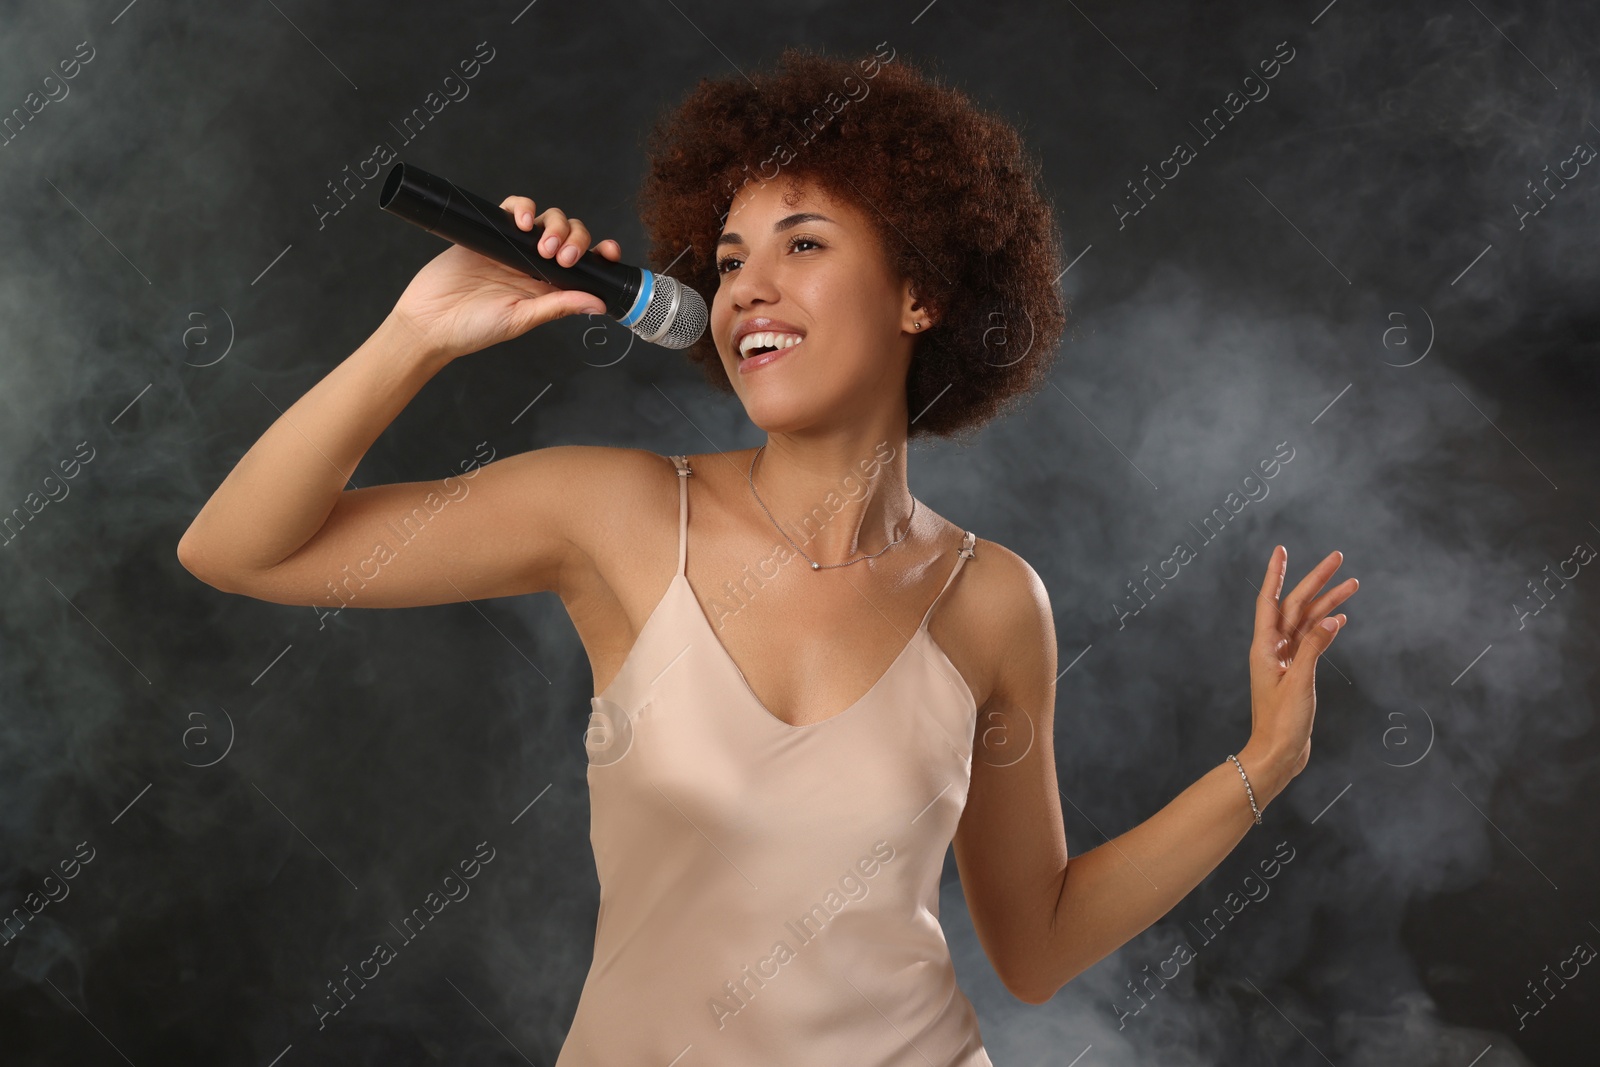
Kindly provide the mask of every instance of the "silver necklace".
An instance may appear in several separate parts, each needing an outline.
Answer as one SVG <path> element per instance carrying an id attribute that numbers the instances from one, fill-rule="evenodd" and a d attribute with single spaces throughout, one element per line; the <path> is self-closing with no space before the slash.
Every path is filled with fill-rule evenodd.
<path id="1" fill-rule="evenodd" d="M 753 473 L 758 458 L 765 446 L 764 444 L 755 451 L 747 476 L 755 500 L 778 531 L 799 554 L 808 561 L 812 570 L 829 569 L 845 566 L 868 559 L 872 559 L 900 543 L 909 531 L 916 508 L 916 499 L 913 494 L 911 512 L 904 532 L 877 552 L 840 563 L 824 565 L 813 560 L 799 548 L 770 514 L 754 488 Z"/>

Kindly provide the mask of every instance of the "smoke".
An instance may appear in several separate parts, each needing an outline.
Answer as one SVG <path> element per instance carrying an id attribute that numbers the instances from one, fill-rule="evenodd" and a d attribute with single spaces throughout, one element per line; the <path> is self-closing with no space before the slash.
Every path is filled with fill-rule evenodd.
<path id="1" fill-rule="evenodd" d="M 1103 1064 L 1394 1063 L 1456 1067 L 1575 1062 L 1597 983 L 1587 967 L 1564 986 L 1539 984 L 1594 931 L 1595 664 L 1600 580 L 1575 549 L 1600 543 L 1594 428 L 1597 169 L 1575 147 L 1600 144 L 1584 63 L 1596 50 L 1594 12 L 1551 4 L 1525 9 L 1073 9 L 767 7 L 744 16 L 598 6 L 472 7 L 442 23 L 435 12 L 237 8 L 7 7 L 0 113 L 30 112 L 0 148 L 1 512 L 6 601 L 0 625 L 0 908 L 32 913 L 0 947 L 0 980 L 16 1063 L 77 1062 L 121 1052 L 134 1062 L 551 1061 L 561 1046 L 589 962 L 597 903 L 584 788 L 589 661 L 555 596 L 334 614 L 217 593 L 177 566 L 176 541 L 210 493 L 270 422 L 362 342 L 436 245 L 386 218 L 352 172 L 386 139 L 406 158 L 584 212 L 629 252 L 645 247 L 627 208 L 639 162 L 631 139 L 667 95 L 813 33 L 854 54 L 888 37 L 1022 124 L 1062 218 L 1075 327 L 1043 392 L 969 449 L 919 444 L 910 471 L 920 500 L 1029 560 L 1048 586 L 1060 641 L 1056 752 L 1070 850 L 1078 855 L 1149 817 L 1248 738 L 1251 603 L 1274 544 L 1288 546 L 1290 582 L 1336 547 L 1362 586 L 1322 667 L 1312 762 L 1232 854 L 1172 912 L 1037 1008 L 1017 1002 L 994 978 L 948 870 L 941 919 L 995 1064 Z M 744 448 L 761 435 L 694 371 L 583 323 L 559 325 L 450 367 L 381 436 L 350 485 L 444 477 L 475 453 L 589 442 L 675 452 Z M 495 862 L 321 1032 L 314 1005 L 484 840 Z M 1119 231 L 1128 188 L 1286 39 L 1296 58 Z M 1282 842 L 1296 858 L 1209 939 L 1198 931 Z M 1294 452 L 1246 508 L 1225 503 L 1282 443 Z M 403 143 L 395 126 L 437 91 L 452 97 Z M 1194 554 L 1173 577 L 1149 581 L 1185 538 Z M 470 94 L 450 91 L 486 40 Z M 95 858 L 60 880 L 81 842 Z"/>

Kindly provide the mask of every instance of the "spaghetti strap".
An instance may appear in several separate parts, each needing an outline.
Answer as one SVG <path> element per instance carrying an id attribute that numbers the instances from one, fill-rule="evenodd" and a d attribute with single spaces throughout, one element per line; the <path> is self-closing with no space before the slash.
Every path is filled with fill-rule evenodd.
<path id="1" fill-rule="evenodd" d="M 957 560 L 946 582 L 927 610 L 918 629 L 926 628 L 935 608 L 946 591 L 954 581 L 966 560 L 974 556 L 975 534 L 970 531 L 966 531 L 959 551 Z"/>
<path id="2" fill-rule="evenodd" d="M 687 478 L 693 474 L 685 455 L 674 455 L 670 457 L 676 465 L 680 486 L 680 523 L 679 532 L 678 575 L 685 575 L 686 557 L 687 497 Z"/>

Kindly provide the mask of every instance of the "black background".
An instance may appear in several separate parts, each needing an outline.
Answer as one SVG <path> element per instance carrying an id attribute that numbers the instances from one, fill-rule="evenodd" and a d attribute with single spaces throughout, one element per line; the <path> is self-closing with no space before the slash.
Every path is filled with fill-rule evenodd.
<path id="1" fill-rule="evenodd" d="M 987 428 L 976 446 L 917 445 L 911 487 L 931 507 L 1029 559 L 1051 592 L 1061 655 L 1056 748 L 1070 850 L 1082 853 L 1146 818 L 1246 740 L 1252 590 L 1275 543 L 1289 547 L 1290 581 L 1335 547 L 1363 585 L 1321 670 L 1313 760 L 1235 852 L 1169 915 L 1036 1008 L 1009 997 L 978 949 L 948 862 L 941 918 L 995 1064 L 1593 1064 L 1600 971 L 1587 966 L 1520 1028 L 1530 982 L 1600 935 L 1595 657 L 1600 573 L 1590 565 L 1520 627 L 1530 582 L 1600 537 L 1595 499 L 1600 169 L 1588 164 L 1519 228 L 1532 181 L 1599 137 L 1593 8 L 1478 1 L 1383 5 L 843 3 L 164 4 L 6 6 L 0 113 L 10 113 L 85 39 L 95 56 L 0 152 L 1 238 L 0 515 L 36 507 L 59 463 L 89 442 L 69 494 L 5 533 L 0 631 L 0 904 L 9 912 L 84 841 L 95 856 L 0 953 L 0 1059 L 9 1064 L 551 1063 L 559 1050 L 589 961 L 597 900 L 584 779 L 590 670 L 554 595 L 332 616 L 220 594 L 179 567 L 174 548 L 189 521 L 250 443 L 372 331 L 439 241 L 377 210 L 375 184 L 342 208 L 328 190 L 379 143 L 496 201 L 515 191 L 564 207 L 644 261 L 634 202 L 648 122 L 702 77 L 736 77 L 796 43 L 855 58 L 880 44 L 1017 122 L 1042 167 L 1072 265 L 1060 279 L 1074 316 L 1048 385 L 1023 413 Z M 368 453 L 351 485 L 443 477 L 473 455 L 583 442 L 687 453 L 752 447 L 762 434 L 678 356 L 572 319 L 456 362 L 434 379 Z M 312 1001 L 483 840 L 496 851 L 471 890 L 321 1031 Z M 1119 628 L 1128 588 L 1284 441 L 1295 457 L 1178 578 Z M 1284 842 L 1295 857 L 1214 941 L 1200 948 L 1194 926 Z M 1283 41 L 1294 56 L 1213 141 L 1193 129 Z M 394 127 L 483 43 L 495 57 L 407 143 Z M 1125 1025 L 1130 982 L 1188 938 L 1199 957 Z M 1124 226 L 1114 205 L 1182 139 L 1197 156 Z"/>

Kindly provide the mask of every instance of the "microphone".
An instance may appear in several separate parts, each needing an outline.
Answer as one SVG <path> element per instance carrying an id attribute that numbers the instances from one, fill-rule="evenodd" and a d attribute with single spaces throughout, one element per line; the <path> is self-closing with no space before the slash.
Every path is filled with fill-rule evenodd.
<path id="1" fill-rule="evenodd" d="M 512 212 L 415 166 L 397 162 L 385 178 L 378 207 L 443 238 L 563 290 L 580 290 L 600 298 L 613 318 L 644 340 L 672 349 L 684 349 L 700 338 L 710 321 L 706 304 L 700 293 L 670 277 L 610 260 L 589 249 L 569 268 L 541 255 L 536 249 L 544 228 L 536 222 L 529 232 L 519 229 Z"/>

